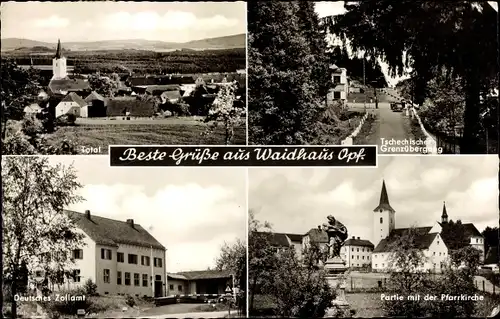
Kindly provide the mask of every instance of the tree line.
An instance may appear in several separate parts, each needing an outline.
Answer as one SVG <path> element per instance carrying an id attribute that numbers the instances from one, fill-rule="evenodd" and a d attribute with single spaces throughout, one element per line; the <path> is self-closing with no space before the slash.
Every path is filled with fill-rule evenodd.
<path id="1" fill-rule="evenodd" d="M 418 104 L 422 104 L 428 95 L 429 81 L 445 69 L 449 75 L 460 82 L 464 99 L 463 122 L 464 129 L 460 147 L 461 153 L 472 154 L 481 152 L 480 140 L 481 122 L 480 93 L 498 86 L 497 45 L 498 41 L 497 28 L 497 12 L 486 2 L 457 1 L 453 2 L 426 2 L 405 0 L 396 2 L 385 0 L 369 0 L 345 5 L 346 13 L 338 16 L 325 19 L 329 30 L 345 41 L 349 41 L 355 51 L 365 51 L 367 56 L 374 58 L 379 57 L 389 65 L 389 70 L 392 75 L 403 75 L 405 68 L 411 68 L 414 81 L 414 101 Z"/>

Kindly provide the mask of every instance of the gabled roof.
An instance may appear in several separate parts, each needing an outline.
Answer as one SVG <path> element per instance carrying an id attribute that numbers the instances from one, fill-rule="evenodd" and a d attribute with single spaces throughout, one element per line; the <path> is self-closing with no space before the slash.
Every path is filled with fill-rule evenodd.
<path id="1" fill-rule="evenodd" d="M 392 212 L 396 212 L 395 211 L 390 205 L 387 191 L 385 183 L 385 181 L 383 181 L 380 198 L 379 205 L 372 211 L 376 212 L 382 209 L 383 210 L 387 210 Z"/>
<path id="2" fill-rule="evenodd" d="M 180 91 L 166 91 L 161 94 L 162 98 L 171 99 L 177 99 L 181 98 L 181 96 Z"/>
<path id="3" fill-rule="evenodd" d="M 313 243 L 328 243 L 328 235 L 324 230 L 316 228 L 313 228 L 307 232 L 306 235 L 310 237 L 310 242 Z"/>
<path id="4" fill-rule="evenodd" d="M 409 228 L 401 228 L 392 230 L 389 236 L 383 239 L 377 246 L 374 250 L 373 253 L 389 252 L 393 248 L 396 241 L 407 232 L 411 229 Z M 439 233 L 428 233 L 433 227 L 420 227 L 414 228 L 415 234 L 415 248 L 422 249 L 427 249 L 433 241 L 438 234 Z"/>
<path id="5" fill-rule="evenodd" d="M 85 99 L 86 102 L 90 102 L 94 100 L 98 100 L 104 102 L 104 97 L 97 93 L 98 92 L 92 91 Z"/>
<path id="6" fill-rule="evenodd" d="M 470 223 L 465 223 L 461 225 L 464 227 L 465 234 L 467 238 L 468 239 L 470 239 L 472 237 L 483 237 L 483 236 L 477 229 L 474 224 Z M 442 223 L 442 222 L 438 224 L 444 229 L 447 225 L 450 225 L 447 223 Z"/>
<path id="7" fill-rule="evenodd" d="M 346 246 L 354 246 L 369 247 L 374 248 L 374 246 L 370 241 L 361 239 L 351 239 L 353 238 L 346 240 L 344 244 Z"/>
<path id="8" fill-rule="evenodd" d="M 177 91 L 180 89 L 180 85 L 176 84 L 170 84 L 166 85 L 157 85 L 147 86 L 146 91 L 147 92 L 151 94 L 158 92 L 173 91 Z"/>
<path id="9" fill-rule="evenodd" d="M 301 242 L 303 237 L 303 235 L 299 234 L 289 234 L 287 233 L 285 234 L 291 241 L 296 242 Z"/>
<path id="10" fill-rule="evenodd" d="M 42 109 L 37 103 L 33 103 L 28 106 L 25 107 L 24 110 L 25 113 L 39 113 Z"/>
<path id="11" fill-rule="evenodd" d="M 74 92 L 85 91 L 90 90 L 90 86 L 87 80 L 81 79 L 70 79 L 55 79 L 50 81 L 49 86 L 50 91 L 56 94 L 62 94 L 65 92 Z"/>
<path id="12" fill-rule="evenodd" d="M 126 222 L 93 215 L 90 215 L 90 219 L 84 214 L 72 211 L 65 211 L 72 221 L 92 239 L 98 244 L 117 247 L 119 244 L 123 244 L 139 246 L 148 248 L 152 247 L 156 249 L 165 250 L 165 247 L 160 243 L 148 232 L 144 228 L 138 224 L 134 224 L 133 226 Z"/>
<path id="13" fill-rule="evenodd" d="M 73 92 L 71 92 L 62 99 L 61 102 L 73 102 L 77 103 L 80 107 L 84 107 L 88 105 L 87 104 L 80 96 Z"/>
<path id="14" fill-rule="evenodd" d="M 290 247 L 291 243 L 289 238 L 286 234 L 282 233 L 266 232 L 255 232 L 258 234 L 265 237 L 269 242 L 271 246 L 278 247 Z"/>
<path id="15" fill-rule="evenodd" d="M 232 277 L 231 272 L 224 270 L 206 270 L 202 271 L 188 271 L 184 272 L 172 273 L 167 274 L 167 276 L 173 279 L 184 280 L 194 280 L 217 279 L 228 279 Z"/>

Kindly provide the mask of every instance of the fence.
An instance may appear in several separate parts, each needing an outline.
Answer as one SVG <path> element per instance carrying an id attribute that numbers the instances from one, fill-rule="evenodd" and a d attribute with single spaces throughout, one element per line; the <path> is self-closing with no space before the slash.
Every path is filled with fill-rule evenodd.
<path id="1" fill-rule="evenodd" d="M 388 276 L 383 274 L 370 273 L 365 275 L 358 274 L 349 276 L 346 282 L 346 292 L 361 292 L 376 291 L 385 290 L 387 287 Z"/>

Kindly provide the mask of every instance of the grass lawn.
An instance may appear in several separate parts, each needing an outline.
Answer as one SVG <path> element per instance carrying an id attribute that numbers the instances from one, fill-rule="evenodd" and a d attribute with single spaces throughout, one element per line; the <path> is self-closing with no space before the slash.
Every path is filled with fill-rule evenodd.
<path id="1" fill-rule="evenodd" d="M 361 128 L 361 129 L 356 137 L 354 137 L 353 142 L 354 145 L 374 145 L 372 136 L 373 137 L 376 131 L 376 125 L 374 125 L 376 118 L 377 114 L 373 113 L 375 115 L 371 116 L 368 116 Z"/>
<path id="2" fill-rule="evenodd" d="M 108 145 L 220 145 L 224 144 L 225 136 L 225 131 L 221 128 L 206 136 L 201 135 L 206 129 L 204 125 L 186 124 L 138 124 L 132 125 L 113 124 L 99 125 L 82 125 L 70 127 L 61 127 L 54 133 L 46 136 L 49 143 L 53 145 L 61 145 L 64 140 L 70 140 L 74 142 L 79 146 L 92 147 L 101 147 L 101 154 L 108 154 Z M 242 145 L 246 144 L 246 131 L 245 127 L 240 127 L 235 130 L 235 135 L 233 140 L 233 144 Z"/>
<path id="3" fill-rule="evenodd" d="M 385 316 L 382 307 L 382 302 L 380 299 L 380 293 L 355 293 L 351 294 L 347 293 L 346 296 L 346 300 L 348 301 L 351 308 L 356 311 L 354 317 L 373 318 Z"/>

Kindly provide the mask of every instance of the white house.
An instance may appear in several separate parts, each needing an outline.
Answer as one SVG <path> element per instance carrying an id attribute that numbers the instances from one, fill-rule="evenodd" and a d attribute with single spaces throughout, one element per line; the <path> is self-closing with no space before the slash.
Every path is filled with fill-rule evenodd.
<path id="1" fill-rule="evenodd" d="M 359 237 L 352 236 L 352 238 L 346 240 L 341 250 L 341 254 L 343 258 L 346 262 L 346 266 L 352 268 L 367 267 L 371 265 L 371 257 L 374 247 L 374 246 L 370 241 L 362 239 Z"/>
<path id="2" fill-rule="evenodd" d="M 96 284 L 98 293 L 104 295 L 129 294 L 127 295 L 158 297 L 165 295 L 166 289 L 165 247 L 143 228 L 130 219 L 125 222 L 92 215 L 88 210 L 84 214 L 71 211 L 66 211 L 69 217 L 75 224 L 79 232 L 84 235 L 84 245 L 79 249 L 73 251 L 74 264 L 71 271 L 72 276 L 57 284 L 52 283 L 52 289 L 73 288 L 83 285 L 89 278 Z"/>
<path id="3" fill-rule="evenodd" d="M 375 249 L 373 250 L 371 264 L 373 270 L 382 271 L 386 271 L 391 267 L 390 262 L 393 248 L 398 238 L 407 232 L 410 228 L 395 228 L 395 211 L 390 204 L 385 182 L 383 181 L 379 204 L 373 211 L 373 240 L 375 244 Z M 441 218 L 441 222 L 436 222 L 434 226 L 414 228 L 415 234 L 415 243 L 417 248 L 421 249 L 425 257 L 425 264 L 421 266 L 421 270 L 431 270 L 438 273 L 443 266 L 449 256 L 449 250 L 448 246 L 441 236 L 443 229 L 447 227 L 448 223 L 448 217 L 445 204 L 444 204 Z M 463 224 L 466 235 L 471 245 L 481 251 L 481 260 L 484 260 L 484 238 L 472 223 Z"/>
<path id="4" fill-rule="evenodd" d="M 345 103 L 349 92 L 349 86 L 347 76 L 347 70 L 344 68 L 340 68 L 333 63 L 330 67 L 331 77 L 334 87 L 331 93 L 333 100 L 339 100 Z"/>
<path id="5" fill-rule="evenodd" d="M 86 108 L 87 104 L 82 98 L 75 93 L 71 92 L 62 99 L 56 107 L 55 113 L 57 118 L 63 115 L 68 114 L 73 114 L 77 117 L 81 117 L 81 109 L 84 108 L 84 113 Z"/>
<path id="6" fill-rule="evenodd" d="M 42 109 L 39 104 L 35 103 L 29 105 L 24 108 L 24 113 L 27 114 L 37 114 L 42 112 Z"/>

